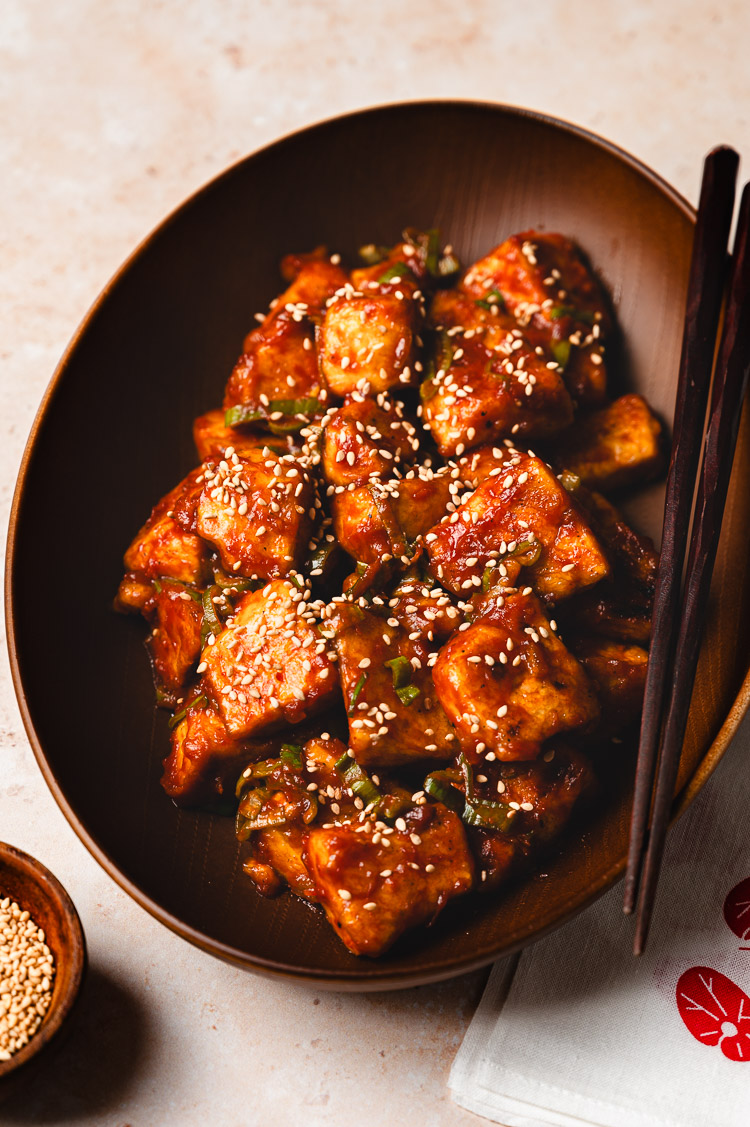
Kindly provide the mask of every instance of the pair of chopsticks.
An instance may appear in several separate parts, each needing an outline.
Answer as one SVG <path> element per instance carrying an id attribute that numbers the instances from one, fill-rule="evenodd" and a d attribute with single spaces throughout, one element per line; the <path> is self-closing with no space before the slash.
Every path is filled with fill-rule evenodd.
<path id="1" fill-rule="evenodd" d="M 750 182 L 743 190 L 731 262 L 727 255 L 739 159 L 733 149 L 719 146 L 706 157 L 694 239 L 673 431 L 674 437 L 667 482 L 662 545 L 652 617 L 652 638 L 647 670 L 625 886 L 624 911 L 630 914 L 637 906 L 634 954 L 643 953 L 650 925 L 695 675 L 711 580 L 734 455 L 741 410 L 750 372 Z M 682 596 L 681 580 L 701 446 L 703 453 Z M 702 442 L 712 370 L 714 374 L 705 438 Z M 721 336 L 716 344 L 725 290 L 727 297 Z"/>

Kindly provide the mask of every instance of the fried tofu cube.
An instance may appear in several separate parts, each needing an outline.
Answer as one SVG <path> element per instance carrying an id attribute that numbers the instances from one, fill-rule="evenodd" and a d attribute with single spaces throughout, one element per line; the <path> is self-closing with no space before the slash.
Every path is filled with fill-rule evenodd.
<path id="1" fill-rule="evenodd" d="M 429 662 L 431 653 L 437 651 L 425 636 L 412 638 L 404 627 L 351 603 L 338 604 L 332 620 L 340 677 L 349 723 L 350 746 L 358 763 L 365 767 L 398 765 L 417 760 L 450 758 L 456 746 L 455 736 L 434 690 Z"/>
<path id="2" fill-rule="evenodd" d="M 301 592 L 289 582 L 274 580 L 261 590 L 243 595 L 221 634 L 204 648 L 201 663 L 206 665 L 205 678 L 229 733 L 234 739 L 245 739 L 257 732 L 266 732 L 284 723 L 295 724 L 323 709 L 337 697 L 340 691 L 335 668 L 327 655 L 325 642 L 319 635 Z"/>
<path id="3" fill-rule="evenodd" d="M 662 427 L 644 399 L 640 395 L 630 394 L 619 398 L 604 408 L 578 420 L 575 425 L 556 439 L 551 447 L 555 464 L 577 475 L 585 485 L 604 492 L 641 483 L 656 475 L 663 465 Z"/>
<path id="4" fill-rule="evenodd" d="M 144 611 L 153 628 L 147 642 L 157 686 L 173 696 L 181 690 L 198 659 L 201 648 L 201 630 L 203 619 L 201 597 L 199 593 L 167 580 L 155 581 L 153 594 Z"/>
<path id="5" fill-rule="evenodd" d="M 455 459 L 455 464 L 459 469 L 461 482 L 465 487 L 474 490 L 495 471 L 500 472 L 514 452 L 516 444 L 509 439 L 505 439 L 502 443 L 496 444 L 488 443 L 475 448 Z"/>
<path id="6" fill-rule="evenodd" d="M 417 542 L 430 527 L 444 515 L 451 498 L 451 471 L 445 468 L 437 472 L 421 469 L 408 472 L 403 478 L 372 482 L 335 494 L 333 500 L 334 530 L 339 543 L 355 560 L 371 566 L 396 558 L 408 565 Z"/>
<path id="7" fill-rule="evenodd" d="M 233 801 L 235 784 L 240 771 L 250 757 L 249 745 L 235 740 L 229 733 L 218 711 L 203 698 L 196 698 L 196 707 L 188 707 L 183 718 L 174 728 L 171 735 L 171 752 L 164 760 L 161 784 L 166 793 L 181 807 L 213 806 Z"/>
<path id="8" fill-rule="evenodd" d="M 527 231 L 512 236 L 471 267 L 460 283 L 461 289 L 478 299 L 501 295 L 505 307 L 529 333 L 532 343 L 545 345 L 564 365 L 564 379 L 575 401 L 588 406 L 600 406 L 606 398 L 606 371 L 603 358 L 604 340 L 611 328 L 611 320 L 601 287 L 575 244 L 560 234 Z"/>
<path id="9" fill-rule="evenodd" d="M 583 666 L 596 688 L 602 707 L 602 722 L 597 730 L 597 734 L 616 734 L 639 719 L 643 700 L 648 660 L 648 651 L 640 646 L 594 636 L 571 635 L 567 638 L 569 647 Z"/>
<path id="10" fill-rule="evenodd" d="M 431 819 L 416 832 L 406 822 L 387 835 L 358 832 L 358 823 L 315 827 L 310 832 L 307 847 L 309 871 L 319 891 L 319 899 L 330 922 L 347 948 L 355 954 L 375 957 L 384 953 L 405 930 L 433 920 L 448 900 L 469 890 L 474 882 L 474 866 L 462 823 L 455 813 L 440 805 L 433 805 Z"/>
<path id="11" fill-rule="evenodd" d="M 597 492 L 580 487 L 575 490 L 574 496 L 586 514 L 598 539 L 605 549 L 610 561 L 613 578 L 625 594 L 630 587 L 640 592 L 645 606 L 650 607 L 655 587 L 659 557 L 650 538 L 637 533 L 629 526 L 615 506 Z"/>
<path id="12" fill-rule="evenodd" d="M 189 475 L 154 507 L 148 520 L 138 533 L 125 554 L 124 561 L 127 570 L 150 578 L 168 577 L 197 587 L 206 578 L 208 571 L 208 548 L 191 526 L 197 500 L 201 490 L 199 467 Z"/>
<path id="13" fill-rule="evenodd" d="M 609 574 L 609 565 L 601 547 L 570 496 L 547 465 L 531 453 L 510 450 L 505 465 L 495 468 L 448 521 L 435 526 L 425 538 L 432 573 L 453 592 L 465 593 L 481 586 L 481 577 L 488 566 L 505 566 L 511 585 L 518 573 L 518 563 L 524 564 L 538 592 L 548 598 L 561 599 L 597 582 Z"/>
<path id="14" fill-rule="evenodd" d="M 541 755 L 531 763 L 494 762 L 481 764 L 481 772 L 475 770 L 473 778 L 476 797 L 481 801 L 500 802 L 505 804 L 509 826 L 507 830 L 467 827 L 467 836 L 480 868 L 486 873 L 478 887 L 483 891 L 496 888 L 507 880 L 529 856 L 560 835 L 578 805 L 594 792 L 596 784 L 592 767 L 584 755 L 557 739 L 545 746 Z"/>
<path id="15" fill-rule="evenodd" d="M 193 437 L 199 458 L 203 461 L 213 458 L 219 460 L 224 458 L 227 448 L 232 449 L 241 457 L 247 456 L 250 451 L 261 450 L 265 447 L 280 455 L 288 452 L 287 439 L 267 434 L 255 433 L 225 425 L 225 410 L 215 409 L 195 419 L 193 426 Z"/>
<path id="16" fill-rule="evenodd" d="M 419 445 L 415 427 L 403 415 L 402 405 L 381 395 L 376 402 L 371 398 L 355 394 L 325 420 L 323 439 L 323 468 L 326 480 L 335 486 L 357 485 L 369 480 L 391 477 L 396 466 L 413 464 Z"/>
<path id="17" fill-rule="evenodd" d="M 235 454 L 229 461 L 206 462 L 203 473 L 203 485 L 197 508 L 197 529 L 201 536 L 216 548 L 227 573 L 245 577 L 275 578 L 286 575 L 299 566 L 306 552 L 312 526 L 315 497 L 314 487 L 306 470 L 290 456 L 279 457 L 269 452 L 250 451 L 244 459 Z"/>
<path id="18" fill-rule="evenodd" d="M 290 312 L 289 306 L 293 306 L 298 314 L 315 321 L 321 317 L 327 301 L 339 290 L 346 286 L 348 280 L 345 272 L 322 247 L 310 253 L 286 255 L 281 261 L 281 274 L 290 285 L 271 305 L 272 315 L 283 310 Z"/>
<path id="19" fill-rule="evenodd" d="M 396 385 L 410 386 L 417 382 L 418 374 L 414 367 L 417 359 L 419 312 L 415 302 L 400 288 L 392 292 L 370 292 L 364 294 L 354 291 L 348 296 L 339 297 L 329 305 L 318 333 L 318 348 L 321 368 L 328 385 L 335 394 L 344 396 L 360 389 L 376 394 Z"/>
<path id="20" fill-rule="evenodd" d="M 239 358 L 227 382 L 224 399 L 224 408 L 240 406 L 257 409 L 259 416 L 258 425 L 263 425 L 264 408 L 275 402 L 311 399 L 315 401 L 317 411 L 322 414 L 326 407 L 328 393 L 319 373 L 312 325 L 303 318 L 298 319 L 290 313 L 283 312 L 269 319 L 245 339 L 245 352 Z"/>
<path id="21" fill-rule="evenodd" d="M 463 750 L 474 759 L 530 760 L 538 756 L 544 741 L 559 733 L 592 725 L 599 716 L 598 699 L 583 669 L 556 636 L 536 596 L 517 593 L 495 599 L 469 628 L 458 632 L 441 650 L 433 671 L 434 684 L 441 703 L 456 730 Z"/>
<path id="22" fill-rule="evenodd" d="M 135 573 L 130 572 L 125 574 L 119 585 L 117 594 L 114 601 L 114 609 L 120 613 L 142 613 L 154 590 L 152 582 L 144 579 Z"/>
<path id="23" fill-rule="evenodd" d="M 429 233 L 417 234 L 417 241 L 420 245 L 407 241 L 399 242 L 389 249 L 377 248 L 372 244 L 368 249 L 374 252 L 380 251 L 377 262 L 354 269 L 351 273 L 351 284 L 358 289 L 366 292 L 371 290 L 388 291 L 392 289 L 399 288 L 410 295 L 417 289 L 429 284 L 431 280 L 426 264 L 426 247 L 424 236 L 429 237 Z"/>
<path id="24" fill-rule="evenodd" d="M 441 454 L 445 456 L 460 455 L 467 449 L 504 436 L 545 437 L 567 426 L 573 421 L 573 404 L 555 362 L 545 354 L 540 356 L 516 328 L 488 328 L 483 331 L 473 330 L 450 337 L 444 336 L 436 374 L 424 382 L 420 390 L 424 423 L 431 432 Z"/>
<path id="25" fill-rule="evenodd" d="M 463 616 L 442 587 L 422 583 L 417 579 L 407 575 L 393 590 L 388 603 L 388 616 L 404 628 L 408 634 L 420 634 L 431 644 L 434 640 L 445 641 L 450 637 L 461 623 Z"/>

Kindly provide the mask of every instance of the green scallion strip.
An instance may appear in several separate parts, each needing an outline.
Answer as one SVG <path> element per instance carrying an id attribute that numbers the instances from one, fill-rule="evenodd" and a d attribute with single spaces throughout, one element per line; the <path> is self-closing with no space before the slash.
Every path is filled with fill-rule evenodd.
<path id="1" fill-rule="evenodd" d="M 425 246 L 425 267 L 428 273 L 433 277 L 439 276 L 439 259 L 440 241 L 438 229 L 434 228 L 426 231 Z"/>
<path id="2" fill-rule="evenodd" d="M 407 685 L 403 687 L 396 688 L 395 692 L 401 701 L 405 706 L 409 707 L 420 694 L 420 689 L 413 685 Z"/>
<path id="3" fill-rule="evenodd" d="M 465 805 L 464 795 L 445 777 L 443 772 L 434 772 L 426 777 L 423 787 L 426 793 L 449 808 L 460 814 L 463 810 Z"/>
<path id="4" fill-rule="evenodd" d="M 265 417 L 264 412 L 256 407 L 249 405 L 238 404 L 229 408 L 225 412 L 225 417 L 224 421 L 227 428 L 261 420 Z"/>
<path id="5" fill-rule="evenodd" d="M 403 656 L 399 656 L 384 663 L 385 666 L 391 669 L 392 674 L 393 688 L 397 689 L 405 687 L 410 684 L 412 673 L 412 667 L 409 659 Z"/>
<path id="6" fill-rule="evenodd" d="M 344 755 L 336 762 L 336 769 L 342 774 L 345 785 L 358 797 L 364 802 L 365 806 L 378 805 L 382 799 L 382 795 L 365 771 L 348 755 Z"/>
<path id="7" fill-rule="evenodd" d="M 401 278 L 408 278 L 415 280 L 412 270 L 404 263 L 398 262 L 389 266 L 377 280 L 378 284 L 381 284 Z"/>
<path id="8" fill-rule="evenodd" d="M 184 720 L 190 710 L 197 708 L 202 709 L 208 706 L 208 698 L 204 695 L 200 695 L 195 698 L 179 712 L 173 715 L 169 722 L 169 729 L 171 730 Z"/>
<path id="9" fill-rule="evenodd" d="M 302 746 L 295 744 L 285 744 L 281 747 L 280 758 L 284 763 L 297 768 L 302 768 Z"/>
<path id="10" fill-rule="evenodd" d="M 349 702 L 348 715 L 353 715 L 354 707 L 367 679 L 368 674 L 365 672 L 359 679 L 354 689 Z"/>
<path id="11" fill-rule="evenodd" d="M 218 585 L 214 584 L 205 591 L 202 596 L 203 616 L 203 623 L 201 629 L 201 646 L 205 645 L 208 637 L 212 634 L 216 637 L 222 631 L 223 625 L 212 598 L 222 593 Z"/>
<path id="12" fill-rule="evenodd" d="M 559 479 L 561 484 L 568 492 L 572 493 L 579 489 L 581 482 L 580 476 L 568 470 L 564 470 L 560 475 Z"/>
<path id="13" fill-rule="evenodd" d="M 489 311 L 495 306 L 503 310 L 507 309 L 504 297 L 497 289 L 493 289 L 486 294 L 484 298 L 476 300 L 475 304 L 479 307 Z"/>
<path id="14" fill-rule="evenodd" d="M 571 351 L 571 345 L 569 340 L 563 340 L 552 344 L 552 353 L 560 368 L 564 371 L 569 363 Z"/>
<path id="15" fill-rule="evenodd" d="M 592 312 L 565 305 L 551 307 L 549 314 L 552 319 L 561 319 L 567 317 L 590 325 L 595 322 L 595 317 Z"/>
<path id="16" fill-rule="evenodd" d="M 504 831 L 510 830 L 512 820 L 508 804 L 489 801 L 476 800 L 471 802 L 467 801 L 463 811 L 462 820 L 467 825 Z"/>
<path id="17" fill-rule="evenodd" d="M 358 253 L 363 262 L 368 266 L 373 266 L 385 260 L 391 252 L 391 248 L 370 243 L 359 247 Z"/>

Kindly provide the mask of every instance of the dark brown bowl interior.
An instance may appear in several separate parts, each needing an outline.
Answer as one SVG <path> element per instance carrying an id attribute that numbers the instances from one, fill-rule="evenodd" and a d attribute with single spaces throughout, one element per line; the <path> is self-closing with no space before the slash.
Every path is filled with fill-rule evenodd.
<path id="1" fill-rule="evenodd" d="M 9 1090 L 31 1073 L 42 1050 L 54 1038 L 69 1015 L 77 999 L 85 972 L 86 956 L 84 937 L 79 917 L 69 896 L 58 880 L 39 862 L 29 855 L 0 841 L 0 899 L 7 897 L 20 905 L 45 932 L 45 940 L 53 954 L 55 962 L 55 975 L 51 1003 L 39 1028 L 26 1046 L 13 1055 L 9 1061 L 0 1062 L 0 1099 L 8 1094 Z"/>
<path id="2" fill-rule="evenodd" d="M 693 210 L 673 190 L 627 155 L 584 132 L 538 115 L 497 106 L 445 102 L 387 107 L 340 118 L 289 137 L 239 163 L 184 204 L 134 254 L 95 305 L 62 361 L 35 426 L 21 473 L 11 527 L 8 596 L 11 655 L 25 721 L 46 779 L 74 828 L 110 874 L 155 916 L 203 948 L 244 965 L 339 988 L 373 989 L 427 982 L 482 965 L 554 928 L 610 885 L 621 871 L 626 845 L 632 762 L 626 751 L 604 767 L 600 802 L 542 875 L 519 884 L 496 901 L 466 901 L 377 961 L 358 960 L 347 953 L 318 913 L 288 896 L 263 901 L 243 875 L 231 820 L 175 809 L 159 789 L 160 762 L 167 749 L 166 715 L 155 712 L 142 623 L 115 617 L 110 610 L 124 548 L 156 499 L 194 465 L 191 419 L 221 402 L 223 385 L 254 315 L 279 289 L 279 256 L 325 243 L 353 258 L 360 243 L 393 241 L 404 226 L 439 226 L 467 263 L 511 233 L 533 226 L 566 232 L 585 248 L 612 298 L 623 334 L 614 376 L 615 390 L 638 389 L 669 420 L 674 396 L 693 223 Z M 745 425 L 717 569 L 708 631 L 680 777 L 683 803 L 691 797 L 719 757 L 747 702 L 740 694 L 748 664 L 748 636 L 741 626 L 748 609 L 748 567 L 745 539 L 748 445 Z M 663 487 L 647 490 L 629 509 L 640 528 L 658 536 Z"/>

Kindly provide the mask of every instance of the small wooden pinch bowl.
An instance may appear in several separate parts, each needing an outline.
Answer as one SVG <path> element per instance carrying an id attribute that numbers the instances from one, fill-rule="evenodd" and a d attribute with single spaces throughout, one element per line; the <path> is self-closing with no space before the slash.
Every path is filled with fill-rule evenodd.
<path id="1" fill-rule="evenodd" d="M 8 1061 L 0 1061 L 0 1102 L 22 1083 L 26 1083 L 46 1056 L 45 1050 L 51 1042 L 57 1043 L 60 1031 L 67 1022 L 79 995 L 86 968 L 86 950 L 83 929 L 77 912 L 69 895 L 54 875 L 36 859 L 10 845 L 0 842 L 0 899 L 7 897 L 18 904 L 45 933 L 45 940 L 54 957 L 55 972 L 51 1002 L 41 1024 L 25 1046 L 12 1055 Z"/>

